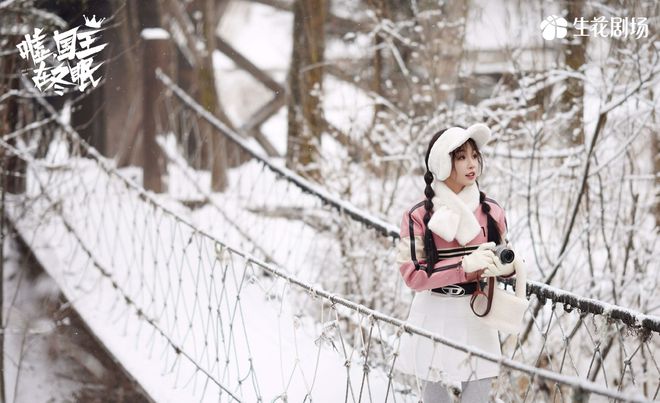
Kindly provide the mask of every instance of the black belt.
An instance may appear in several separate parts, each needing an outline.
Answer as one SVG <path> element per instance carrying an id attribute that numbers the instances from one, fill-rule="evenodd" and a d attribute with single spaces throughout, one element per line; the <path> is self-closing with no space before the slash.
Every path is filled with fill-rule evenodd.
<path id="1" fill-rule="evenodd" d="M 455 296 L 470 295 L 477 291 L 477 283 L 473 282 L 469 283 L 455 284 L 437 288 L 431 289 L 432 292 L 444 295 Z M 484 282 L 480 282 L 482 288 L 487 284 Z"/>

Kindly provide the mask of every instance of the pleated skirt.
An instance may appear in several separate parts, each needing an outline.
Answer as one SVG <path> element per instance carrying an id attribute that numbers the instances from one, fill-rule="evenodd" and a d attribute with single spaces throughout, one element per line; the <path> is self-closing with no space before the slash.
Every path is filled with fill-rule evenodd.
<path id="1" fill-rule="evenodd" d="M 469 304 L 471 296 L 447 296 L 429 291 L 415 293 L 407 322 L 458 343 L 474 347 L 482 351 L 501 356 L 501 349 L 497 330 L 485 326 L 471 310 Z M 430 339 L 405 333 L 401 339 L 398 358 L 395 363 L 395 369 L 404 373 L 414 375 L 426 381 L 435 382 L 442 380 L 446 382 L 462 382 L 498 376 L 499 372 L 498 364 L 473 356 L 438 342 L 434 343 Z"/>

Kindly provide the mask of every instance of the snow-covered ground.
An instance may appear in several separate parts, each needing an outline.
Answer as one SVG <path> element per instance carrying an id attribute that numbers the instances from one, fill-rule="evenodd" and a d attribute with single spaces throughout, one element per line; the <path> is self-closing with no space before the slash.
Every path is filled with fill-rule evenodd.
<path id="1" fill-rule="evenodd" d="M 138 193 L 116 177 L 109 176 L 90 160 L 72 158 L 67 168 L 57 173 L 36 170 L 30 177 L 29 209 L 25 210 L 12 199 L 8 200 L 9 214 L 23 237 L 27 239 L 37 258 L 47 269 L 67 299 L 96 336 L 142 385 L 149 395 L 160 401 L 217 401 L 220 394 L 229 400 L 230 393 L 247 402 L 260 397 L 268 401 L 284 395 L 293 400 L 302 400 L 306 395 L 325 401 L 343 400 L 346 393 L 358 393 L 367 380 L 371 401 L 383 401 L 388 390 L 386 374 L 375 367 L 364 377 L 360 348 L 324 342 L 324 330 L 333 320 L 331 312 L 318 301 L 321 321 L 302 316 L 296 295 L 286 281 L 273 281 L 246 259 L 181 221 L 174 212 L 169 213 L 140 199 Z M 60 214 L 48 214 L 48 208 L 59 205 Z M 286 231 L 275 219 L 274 233 Z M 227 213 L 231 216 L 232 204 L 223 203 Z"/>

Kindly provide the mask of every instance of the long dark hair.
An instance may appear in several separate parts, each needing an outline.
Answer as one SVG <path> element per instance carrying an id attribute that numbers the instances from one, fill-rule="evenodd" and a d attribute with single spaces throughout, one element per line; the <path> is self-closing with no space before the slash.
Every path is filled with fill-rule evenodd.
<path id="1" fill-rule="evenodd" d="M 433 174 L 429 169 L 428 163 L 430 152 L 437 139 L 448 129 L 444 129 L 434 134 L 428 146 L 425 157 L 425 161 L 426 171 L 424 175 L 424 180 L 426 185 L 424 192 L 426 199 L 424 203 L 425 213 L 423 220 L 425 227 L 423 239 L 424 250 L 426 258 L 426 274 L 430 276 L 438 259 L 437 249 L 433 238 L 433 234 L 429 228 L 428 223 L 431 217 L 434 206 L 432 200 L 435 195 L 432 185 L 434 178 Z M 501 243 L 501 234 L 496 221 L 490 214 L 490 206 L 486 201 L 486 195 L 481 190 L 479 199 L 482 211 L 487 215 L 487 237 L 489 242 Z M 463 149 L 468 144 L 477 152 L 480 169 L 484 166 L 482 156 L 474 140 L 470 138 L 462 145 L 450 153 L 452 164 L 456 154 Z"/>

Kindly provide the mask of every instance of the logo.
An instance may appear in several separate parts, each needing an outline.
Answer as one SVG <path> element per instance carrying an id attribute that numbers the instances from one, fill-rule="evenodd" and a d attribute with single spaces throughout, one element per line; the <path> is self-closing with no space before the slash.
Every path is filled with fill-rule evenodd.
<path id="1" fill-rule="evenodd" d="M 572 36 L 576 38 L 590 36 L 606 38 L 613 38 L 626 39 L 633 38 L 637 39 L 649 37 L 648 17 L 611 17 L 599 16 L 595 17 L 590 20 L 583 17 L 579 17 L 574 19 L 573 23 L 570 27 L 566 19 L 555 15 L 550 15 L 541 22 L 540 27 L 543 38 L 547 40 L 561 39 L 566 37 L 568 33 L 568 28 L 572 30 Z"/>
<path id="2" fill-rule="evenodd" d="M 441 288 L 443 294 L 447 295 L 456 296 L 460 296 L 465 294 L 465 290 L 461 287 L 456 285 L 449 285 Z"/>
<path id="3" fill-rule="evenodd" d="M 562 17 L 554 15 L 550 15 L 543 20 L 540 25 L 540 30 L 541 28 L 543 39 L 548 40 L 561 39 L 566 37 L 568 30 L 567 31 L 568 24 L 567 20 Z"/>
<path id="4" fill-rule="evenodd" d="M 103 62 L 95 63 L 94 57 L 108 45 L 98 42 L 102 30 L 101 25 L 106 18 L 97 20 L 95 15 L 90 19 L 83 15 L 85 24 L 63 32 L 55 31 L 52 38 L 53 45 L 42 28 L 35 28 L 32 35 L 25 35 L 25 39 L 17 45 L 18 51 L 21 58 L 32 62 L 32 80 L 37 88 L 42 92 L 50 90 L 59 95 L 63 95 L 66 87 L 77 87 L 80 92 L 84 92 L 87 87 L 97 87 L 102 78 L 93 76 Z"/>

